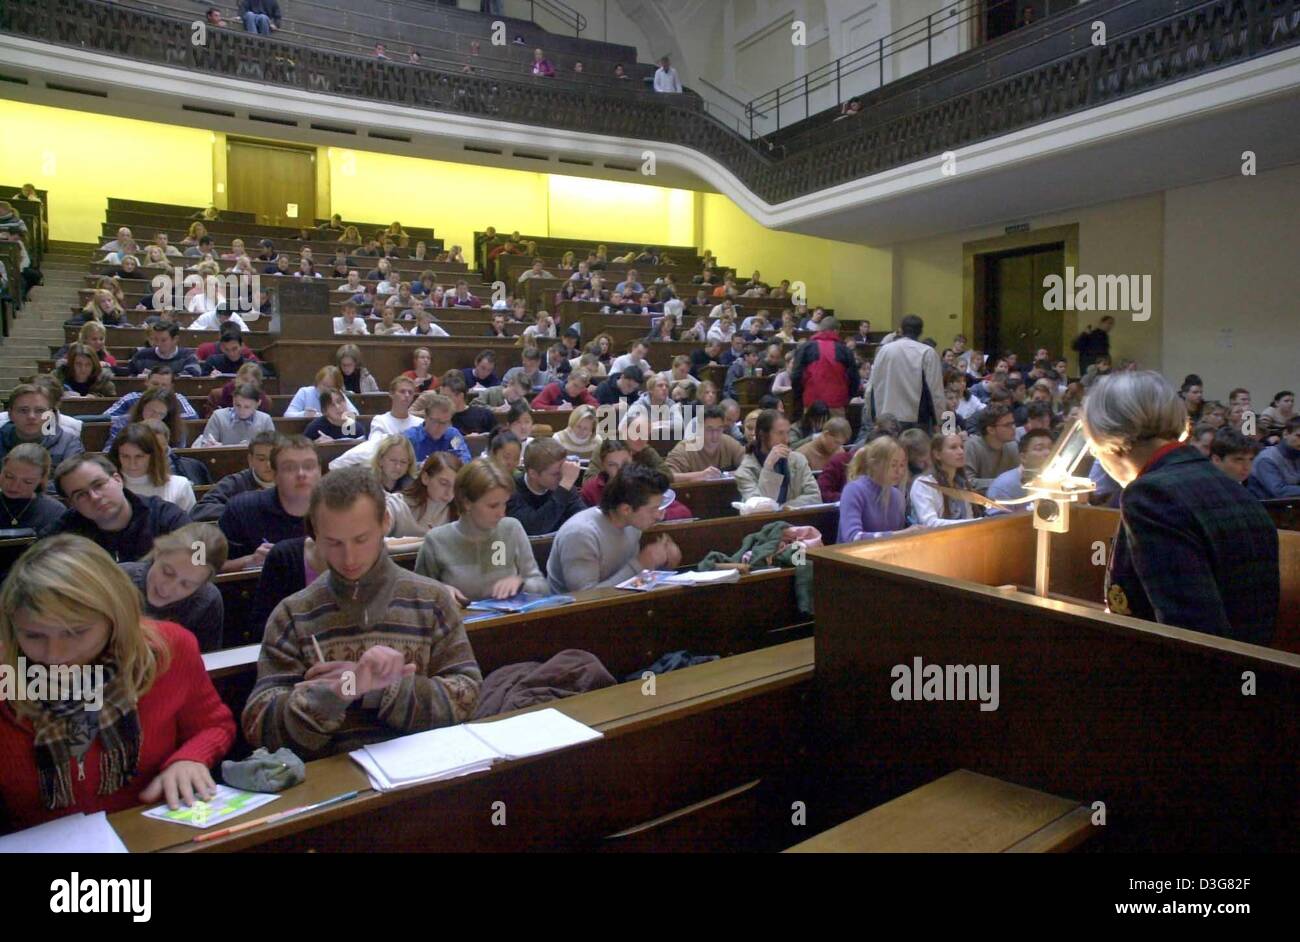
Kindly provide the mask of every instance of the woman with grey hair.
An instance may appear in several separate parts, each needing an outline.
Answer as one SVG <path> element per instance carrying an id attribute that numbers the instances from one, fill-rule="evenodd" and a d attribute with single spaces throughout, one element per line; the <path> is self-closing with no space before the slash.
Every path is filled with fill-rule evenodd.
<path id="1" fill-rule="evenodd" d="M 1108 474 L 1124 489 L 1120 505 L 1121 519 L 1106 579 L 1108 611 L 1253 643 L 1266 644 L 1272 639 L 1280 597 L 1277 531 L 1266 511 L 1245 489 L 1214 467 L 1198 450 L 1185 444 L 1186 409 L 1176 390 L 1158 373 L 1127 371 L 1099 378 L 1084 401 L 1081 419 L 1092 452 Z"/>

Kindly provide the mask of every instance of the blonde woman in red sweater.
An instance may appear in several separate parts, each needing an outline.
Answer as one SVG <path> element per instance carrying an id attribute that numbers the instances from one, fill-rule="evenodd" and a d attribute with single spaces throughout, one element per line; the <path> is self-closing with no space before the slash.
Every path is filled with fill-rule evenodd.
<path id="1" fill-rule="evenodd" d="M 0 669 L 15 678 L 48 671 L 53 682 L 57 668 L 73 669 L 90 684 L 61 690 L 53 683 L 42 695 L 28 683 L 0 686 L 0 715 L 0 805 L 7 815 L 0 830 L 26 828 L 66 814 L 122 811 L 137 804 L 165 801 L 172 809 L 215 794 L 210 768 L 226 755 L 235 737 L 234 719 L 208 678 L 194 635 L 176 624 L 143 619 L 139 596 L 127 575 L 100 546 L 76 535 L 57 535 L 37 543 L 18 560 L 0 592 Z"/>

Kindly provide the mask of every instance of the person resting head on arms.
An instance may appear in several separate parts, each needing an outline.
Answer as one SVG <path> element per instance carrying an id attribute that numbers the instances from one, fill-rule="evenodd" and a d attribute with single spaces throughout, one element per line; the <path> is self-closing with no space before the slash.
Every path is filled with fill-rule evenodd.
<path id="1" fill-rule="evenodd" d="M 221 593 L 212 582 L 227 560 L 228 543 L 217 526 L 207 523 L 191 523 L 173 532 L 158 536 L 150 553 L 139 561 L 121 564 L 139 591 L 145 615 L 156 620 L 176 623 L 190 631 L 198 641 L 200 652 L 214 651 L 222 648 L 224 605 Z"/>
<path id="2" fill-rule="evenodd" d="M 209 769 L 226 755 L 236 736 L 232 714 L 213 688 L 193 635 L 176 624 L 145 619 L 133 581 L 102 548 L 81 537 L 61 534 L 34 545 L 17 561 L 0 591 L 0 658 L 9 670 L 75 670 L 94 679 L 78 699 L 8 699 L 0 703 L 0 755 L 4 755 L 5 771 L 0 777 L 0 798 L 10 826 L 23 829 L 69 814 L 123 811 L 140 803 L 166 802 L 172 809 L 214 796 L 216 787 Z"/>
<path id="3" fill-rule="evenodd" d="M 549 591 L 548 583 L 538 566 L 527 535 L 519 521 L 506 515 L 507 504 L 516 489 L 513 477 L 489 459 L 479 458 L 462 467 L 456 474 L 454 490 L 457 520 L 433 528 L 421 543 L 414 571 L 448 585 L 459 603 L 489 598 L 506 599 L 521 591 L 540 595 Z"/>
<path id="4" fill-rule="evenodd" d="M 327 474 L 312 493 L 307 527 L 329 571 L 276 606 L 267 623 L 258 664 L 258 677 L 242 715 L 242 727 L 251 747 L 290 748 L 304 758 L 315 758 L 412 733 L 462 723 L 471 717 L 483 679 L 466 636 L 458 608 L 446 586 L 397 566 L 386 553 L 384 537 L 392 526 L 383 490 L 368 468 L 352 467 Z"/>

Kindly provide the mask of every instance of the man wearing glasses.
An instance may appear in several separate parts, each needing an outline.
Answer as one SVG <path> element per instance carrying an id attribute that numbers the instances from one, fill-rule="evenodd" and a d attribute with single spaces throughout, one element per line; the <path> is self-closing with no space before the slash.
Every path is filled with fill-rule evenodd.
<path id="1" fill-rule="evenodd" d="M 982 491 L 999 475 L 1019 466 L 1019 451 L 1015 440 L 1016 427 L 1013 413 L 1006 405 L 995 403 L 982 410 L 976 418 L 979 435 L 969 437 L 965 444 L 966 474 L 973 487 Z"/>
<path id="2" fill-rule="evenodd" d="M 74 533 L 92 540 L 104 548 L 119 563 L 139 560 L 151 550 L 156 536 L 176 530 L 190 522 L 188 515 L 173 503 L 153 496 L 142 497 L 125 489 L 122 478 L 113 464 L 104 456 L 96 454 L 71 457 L 57 466 L 53 478 L 58 491 L 72 506 L 52 526 L 39 534 L 43 537 L 57 533 Z"/>
<path id="3" fill-rule="evenodd" d="M 406 430 L 403 434 L 411 441 L 418 462 L 422 462 L 435 452 L 452 451 L 464 465 L 470 462 L 471 456 L 464 437 L 452 424 L 453 400 L 438 393 L 427 394 L 425 419 L 422 425 Z"/>

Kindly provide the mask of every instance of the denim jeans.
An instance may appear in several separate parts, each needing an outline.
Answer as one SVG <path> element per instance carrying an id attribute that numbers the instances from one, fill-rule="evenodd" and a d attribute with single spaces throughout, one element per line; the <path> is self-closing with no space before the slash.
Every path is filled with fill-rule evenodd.
<path id="1" fill-rule="evenodd" d="M 267 14 L 248 12 L 243 14 L 243 20 L 246 31 L 269 35 L 271 31 L 271 22 Z"/>

